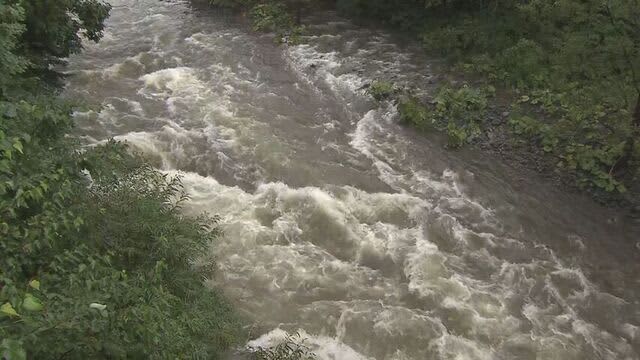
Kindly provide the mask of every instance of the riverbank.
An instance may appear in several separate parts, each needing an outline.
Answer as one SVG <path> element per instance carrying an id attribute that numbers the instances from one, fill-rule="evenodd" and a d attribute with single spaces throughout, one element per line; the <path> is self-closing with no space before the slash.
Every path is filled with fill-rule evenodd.
<path id="1" fill-rule="evenodd" d="M 564 192 L 587 196 L 604 206 L 622 211 L 631 221 L 637 221 L 640 214 L 640 189 L 636 183 L 630 182 L 623 192 L 609 192 L 599 188 L 579 185 L 584 179 L 575 172 L 557 165 L 563 160 L 548 151 L 537 141 L 525 138 L 514 127 L 513 116 L 516 99 L 513 90 L 500 88 L 482 96 L 483 105 L 481 110 L 470 109 L 463 113 L 445 113 L 445 119 L 449 116 L 465 119 L 475 118 L 473 134 L 464 133 L 462 139 L 449 140 L 448 148 L 452 151 L 465 147 L 483 152 L 516 169 L 520 169 L 520 176 L 534 176 L 545 182 L 553 184 Z M 447 129 L 446 124 L 438 128 L 424 123 L 432 123 L 428 116 L 443 100 L 438 94 L 438 88 L 452 89 L 484 89 L 487 85 L 486 81 L 474 76 L 468 76 L 456 71 L 444 62 L 438 62 L 437 68 L 434 72 L 440 74 L 429 79 L 432 86 L 430 91 L 416 98 L 416 105 L 424 115 L 422 120 L 411 120 L 410 116 L 415 116 L 415 109 L 408 110 L 414 112 L 405 120 L 400 119 L 407 125 L 416 127 L 421 131 L 431 132 L 435 130 L 451 138 L 451 128 Z M 546 122 L 553 121 L 541 110 L 529 105 L 528 114 Z M 397 103 L 408 93 L 403 89 L 400 94 L 395 93 L 391 101 Z M 401 32 L 398 37 L 410 41 L 410 37 Z M 459 106 L 459 104 L 448 103 L 444 106 Z M 392 80 L 384 86 L 393 87 Z M 467 123 L 471 120 L 462 120 Z"/>
<path id="2" fill-rule="evenodd" d="M 532 33 L 528 35 L 512 29 L 513 22 L 502 18 L 518 17 L 531 28 L 541 25 L 524 14 L 532 8 L 490 10 L 483 6 L 441 8 L 437 5 L 427 4 L 427 9 L 410 4 L 388 8 L 383 3 L 342 0 L 332 4 L 342 14 L 369 27 L 383 26 L 393 31 L 400 31 L 407 40 L 416 39 L 430 56 L 446 60 L 438 71 L 440 75 L 431 90 L 411 106 L 423 119 L 408 122 L 425 129 L 433 125 L 448 134 L 455 147 L 467 144 L 487 152 L 515 166 L 536 171 L 540 177 L 557 184 L 567 191 L 585 193 L 606 206 L 620 208 L 634 218 L 640 213 L 640 187 L 638 180 L 638 156 L 635 145 L 634 104 L 634 78 L 621 78 L 617 85 L 610 82 L 617 70 L 602 68 L 598 63 L 604 59 L 591 54 L 596 51 L 584 44 L 572 49 L 571 56 L 592 56 L 592 62 L 581 62 L 582 70 L 573 70 L 567 53 L 548 43 L 563 36 L 570 39 L 590 31 L 583 26 L 574 24 L 562 30 L 564 35 Z M 278 38 L 296 42 L 300 37 L 299 30 L 293 30 L 295 14 L 312 14 L 316 9 L 306 2 L 290 1 L 279 7 L 267 8 L 270 12 L 251 12 L 251 7 L 262 2 L 232 3 L 243 9 L 250 23 L 260 23 L 256 30 L 276 31 Z M 604 28 L 623 28 L 624 14 L 613 8 L 610 15 L 596 13 L 586 4 L 572 10 L 590 15 Z M 622 30 L 618 35 L 603 35 L 606 42 L 622 42 L 631 35 Z M 602 51 L 613 60 L 626 58 L 613 45 Z M 408 91 L 425 89 L 425 84 L 400 84 Z M 635 68 L 621 66 L 621 72 L 633 72 Z M 484 41 L 493 36 L 498 43 L 492 45 Z M 481 106 L 465 108 L 474 101 L 482 102 Z M 534 10 L 545 14 L 549 9 L 542 7 Z M 445 97 L 437 86 L 446 86 Z M 469 36 L 473 32 L 479 33 L 477 40 Z M 501 19 L 496 24 L 490 25 L 493 18 Z M 610 86 L 620 86 L 613 91 Z M 611 24 L 604 21 L 611 17 Z"/>
<path id="3" fill-rule="evenodd" d="M 624 192 L 608 192 L 598 188 L 580 186 L 581 178 L 574 172 L 558 166 L 560 158 L 544 150 L 539 142 L 524 138 L 514 130 L 512 118 L 514 110 L 513 105 L 517 100 L 513 91 L 502 88 L 491 96 L 487 97 L 487 104 L 482 114 L 482 120 L 479 124 L 478 132 L 462 146 L 481 151 L 518 170 L 515 176 L 520 177 L 524 176 L 535 177 L 540 181 L 552 184 L 562 191 L 580 196 L 585 196 L 608 208 L 617 209 L 627 218 L 631 221 L 638 222 L 640 214 L 640 189 L 636 183 L 631 182 Z M 454 71 L 444 63 L 438 66 L 440 75 L 432 80 L 435 87 L 453 85 L 483 88 L 487 83 L 472 76 L 465 76 L 459 72 Z M 529 114 L 547 122 L 552 120 L 540 110 L 529 106 Z M 434 99 L 430 94 L 420 99 L 426 108 L 433 105 Z M 408 37 L 404 33 L 397 36 Z M 447 130 L 441 130 L 445 135 Z M 450 151 L 457 151 L 454 147 Z"/>
<path id="4" fill-rule="evenodd" d="M 478 124 L 477 136 L 466 136 L 468 142 L 499 156 L 514 165 L 536 170 L 542 176 L 562 185 L 565 189 L 587 193 L 601 203 L 628 211 L 630 216 L 637 217 L 640 203 L 640 189 L 638 185 L 638 151 L 634 143 L 640 127 L 639 79 L 635 76 L 638 70 L 627 44 L 637 44 L 639 39 L 627 27 L 635 21 L 626 17 L 639 11 L 638 7 L 627 3 L 613 7 L 588 1 L 576 7 L 563 1 L 551 6 L 531 4 L 518 7 L 507 3 L 499 8 L 483 3 L 467 6 L 455 2 L 445 5 L 427 2 L 422 6 L 411 2 L 396 6 L 380 1 L 365 2 L 345 0 L 336 2 L 342 13 L 357 21 L 376 24 L 398 31 L 419 41 L 427 53 L 446 59 L 448 64 L 441 72 L 446 74 L 445 87 L 449 81 L 481 90 L 489 85 L 498 92 L 487 96 L 486 118 Z M 588 33 L 599 33 L 600 47 L 584 39 Z M 433 100 L 438 94 L 432 94 L 424 104 L 425 111 L 434 111 Z M 449 119 L 450 125 L 459 130 L 460 120 Z M 589 18 L 589 23 L 572 20 L 572 17 Z M 446 104 L 446 111 L 457 104 Z"/>

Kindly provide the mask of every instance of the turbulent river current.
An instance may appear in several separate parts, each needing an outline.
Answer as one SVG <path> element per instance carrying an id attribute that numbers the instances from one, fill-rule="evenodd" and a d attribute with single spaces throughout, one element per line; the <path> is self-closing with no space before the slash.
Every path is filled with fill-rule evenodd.
<path id="1" fill-rule="evenodd" d="M 220 287 L 253 326 L 251 345 L 267 345 L 298 331 L 320 359 L 549 360 L 640 359 L 640 234 L 630 220 L 578 196 L 563 193 L 528 174 L 510 168 L 469 149 L 455 152 L 445 150 L 439 135 L 419 134 L 398 124 L 397 109 L 391 104 L 376 104 L 363 89 L 375 78 L 416 86 L 426 94 L 438 85 L 433 62 L 417 48 L 381 31 L 359 27 L 331 13 L 316 15 L 302 45 L 279 46 L 270 35 L 252 33 L 243 23 L 204 9 L 194 9 L 188 2 L 149 0 L 112 0 L 113 8 L 103 40 L 99 44 L 87 43 L 83 54 L 70 58 L 66 95 L 95 109 L 76 112 L 77 133 L 90 145 L 112 138 L 128 142 L 151 158 L 160 170 L 181 176 L 191 198 L 185 212 L 219 214 L 223 235 L 196 262 L 215 262 L 219 268 L 205 285 Z"/>

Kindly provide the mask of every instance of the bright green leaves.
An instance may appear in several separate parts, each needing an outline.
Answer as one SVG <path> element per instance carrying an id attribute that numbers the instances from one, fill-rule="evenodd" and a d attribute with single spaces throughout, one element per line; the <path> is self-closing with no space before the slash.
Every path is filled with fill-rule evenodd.
<path id="1" fill-rule="evenodd" d="M 17 150 L 20 154 L 23 154 L 23 146 L 21 141 L 19 140 L 21 139 L 14 139 L 14 141 L 13 146 L 12 144 L 13 149 Z"/>
<path id="2" fill-rule="evenodd" d="M 29 293 L 26 293 L 23 301 L 22 306 L 23 309 L 34 312 L 41 311 L 45 308 L 44 307 L 42 303 L 38 298 L 33 295 Z"/>
<path id="3" fill-rule="evenodd" d="M 82 192 L 82 179 L 78 173 L 78 155 L 71 150 L 73 143 L 63 135 L 71 128 L 70 108 L 68 104 L 43 96 L 26 100 L 0 101 L 0 231 L 4 237 L 0 249 L 7 261 L 14 261 L 10 266 L 25 266 L 14 262 L 21 258 L 14 258 L 12 254 L 27 253 L 36 259 L 47 258 L 38 256 L 41 251 L 45 253 L 57 242 L 64 233 L 78 228 L 77 217 L 69 206 L 72 198 Z"/>
<path id="4" fill-rule="evenodd" d="M 439 89 L 434 99 L 435 107 L 432 112 L 432 121 L 441 124 L 446 124 L 446 131 L 448 138 L 448 146 L 452 148 L 458 148 L 471 141 L 481 133 L 481 125 L 484 120 L 488 103 L 487 94 L 484 90 L 465 85 L 457 89 L 449 86 L 445 86 Z"/>
<path id="5" fill-rule="evenodd" d="M 38 280 L 34 279 L 35 280 L 31 280 L 28 285 L 29 285 L 29 287 L 36 290 L 40 290 L 40 282 Z"/>
<path id="6" fill-rule="evenodd" d="M 20 316 L 14 308 L 11 303 L 7 302 L 0 306 L 0 314 L 11 317 L 18 317 Z"/>
<path id="7" fill-rule="evenodd" d="M 39 298 L 32 294 L 27 292 L 20 296 L 14 287 L 13 292 L 15 297 L 22 298 L 22 301 L 20 301 L 20 309 L 30 312 L 39 312 L 44 310 L 44 306 L 42 302 Z M 22 316 L 13 306 L 10 302 L 6 302 L 0 306 L 0 315 L 6 316 L 10 318 L 16 318 Z M 31 288 L 39 291 L 40 284 L 37 280 L 33 280 L 27 285 Z"/>

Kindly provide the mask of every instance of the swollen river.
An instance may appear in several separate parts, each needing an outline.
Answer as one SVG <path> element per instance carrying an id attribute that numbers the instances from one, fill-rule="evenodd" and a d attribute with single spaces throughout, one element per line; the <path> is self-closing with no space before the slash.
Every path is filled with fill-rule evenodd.
<path id="1" fill-rule="evenodd" d="M 244 25 L 180 1 L 112 0 L 114 8 L 103 40 L 98 44 L 87 43 L 84 53 L 70 59 L 66 95 L 96 110 L 76 113 L 79 135 L 90 145 L 112 138 L 128 142 L 168 173 L 181 175 L 191 200 L 184 210 L 191 214 L 206 212 L 220 215 L 223 236 L 195 261 L 216 263 L 219 269 L 207 281 L 207 286 L 219 286 L 253 326 L 251 345 L 267 345 L 298 331 L 320 359 L 549 360 L 640 359 L 640 234 L 632 221 L 578 196 L 563 193 L 526 172 L 517 171 L 471 149 L 446 151 L 440 136 L 419 134 L 398 124 L 396 107 L 371 101 L 363 88 L 375 78 L 416 86 L 427 94 L 439 84 L 432 61 L 414 45 L 405 45 L 383 32 L 359 27 L 328 12 L 313 20 L 303 45 L 278 46 L 271 36 L 253 33 Z"/>

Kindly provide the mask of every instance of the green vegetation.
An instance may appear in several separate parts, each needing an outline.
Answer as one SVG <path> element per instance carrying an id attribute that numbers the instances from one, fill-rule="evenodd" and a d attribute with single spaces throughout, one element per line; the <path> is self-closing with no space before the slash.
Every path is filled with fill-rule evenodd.
<path id="1" fill-rule="evenodd" d="M 375 81 L 369 86 L 368 92 L 374 99 L 378 101 L 387 100 L 391 98 L 398 90 L 394 86 L 392 83 L 384 81 Z"/>
<path id="2" fill-rule="evenodd" d="M 185 200 L 178 179 L 171 179 L 151 168 L 137 156 L 130 154 L 124 145 L 112 142 L 79 154 L 71 144 L 48 136 L 44 138 L 34 134 L 21 146 L 5 144 L 4 154 L 14 153 L 3 165 L 2 182 L 5 186 L 0 206 L 3 217 L 2 267 L 0 300 L 7 311 L 2 311 L 0 335 L 5 342 L 34 358 L 57 358 L 64 355 L 74 358 L 160 358 L 185 356 L 203 358 L 214 357 L 234 343 L 238 334 L 238 323 L 229 306 L 216 292 L 203 287 L 201 279 L 213 269 L 194 269 L 189 260 L 215 238 L 214 218 L 188 219 L 179 214 L 180 204 Z M 16 118 L 23 122 L 39 117 L 33 113 L 21 108 Z M 52 119 L 45 112 L 44 122 Z M 29 107 L 36 111 L 44 111 L 39 107 Z M 9 128 L 5 135 L 15 135 Z M 90 175 L 90 181 L 80 170 Z"/>
<path id="3" fill-rule="evenodd" d="M 275 32 L 278 41 L 294 44 L 299 42 L 304 30 L 302 26 L 296 24 L 293 17 L 287 8 L 286 4 L 281 2 L 275 2 L 273 3 L 257 4 L 250 8 L 250 16 L 254 32 L 255 31 Z"/>
<path id="4" fill-rule="evenodd" d="M 275 33 L 277 41 L 289 44 L 296 44 L 300 42 L 305 29 L 301 22 L 301 17 L 304 11 L 309 10 L 316 2 L 309 0 L 271 0 L 267 1 L 259 0 L 209 0 L 212 5 L 220 7 L 244 11 L 248 12 L 252 27 L 254 31 L 262 31 Z"/>
<path id="5" fill-rule="evenodd" d="M 26 359 L 179 358 L 215 358 L 239 340 L 240 324 L 229 304 L 214 290 L 203 287 L 203 277 L 211 275 L 213 268 L 195 268 L 190 260 L 216 239 L 215 217 L 188 218 L 181 214 L 180 207 L 187 199 L 177 178 L 168 177 L 149 166 L 141 156 L 134 154 L 124 145 L 112 141 L 87 150 L 68 135 L 73 126 L 70 105 L 56 98 L 55 88 L 45 82 L 50 64 L 60 63 L 62 57 L 80 50 L 79 32 L 90 40 L 99 40 L 109 6 L 94 0 L 45 2 L 32 0 L 0 2 L 0 177 L 0 358 L 10 360 Z"/>
<path id="6" fill-rule="evenodd" d="M 478 89 L 466 86 L 457 89 L 447 86 L 445 86 L 439 89 L 433 101 L 433 107 L 430 113 L 431 122 L 442 128 L 446 128 L 450 147 L 457 148 L 471 141 L 481 133 L 480 127 L 485 118 L 488 100 L 488 95 L 484 92 Z"/>
<path id="7" fill-rule="evenodd" d="M 474 140 L 482 131 L 482 126 L 488 105 L 488 99 L 494 92 L 493 87 L 487 87 L 482 90 L 465 85 L 458 88 L 443 86 L 437 91 L 430 104 L 425 105 L 422 101 L 409 92 L 396 89 L 392 84 L 385 82 L 374 82 L 369 89 L 369 94 L 377 101 L 392 100 L 397 102 L 401 123 L 412 125 L 423 131 L 437 130 L 446 132 L 448 139 L 448 148 L 458 148 Z"/>
<path id="8" fill-rule="evenodd" d="M 375 0 L 337 0 L 337 6 L 342 12 L 356 19 L 372 19 L 411 34 L 423 42 L 426 52 L 440 54 L 449 60 L 454 69 L 472 74 L 473 78 L 506 90 L 513 103 L 511 122 L 514 137 L 539 148 L 563 171 L 574 174 L 580 186 L 612 192 L 623 192 L 638 181 L 640 165 L 640 101 L 640 3 L 632 0 L 609 1 L 587 0 L 577 2 L 572 0 L 548 1 L 539 0 L 498 2 L 458 0 L 450 1 L 428 0 L 397 1 Z M 452 109 L 453 113 L 483 111 L 484 105 L 478 103 L 458 109 Z M 457 98 L 470 95 L 449 93 L 436 95 Z M 468 121 L 472 129 L 480 118 L 475 116 Z M 457 134 L 457 125 L 451 125 Z M 450 109 L 453 102 L 444 107 Z M 462 134 L 456 138 L 468 138 Z"/>
<path id="9" fill-rule="evenodd" d="M 30 63 L 32 69 L 47 70 L 50 65 L 60 63 L 62 59 L 80 50 L 82 46 L 81 33 L 87 40 L 96 41 L 101 38 L 104 27 L 104 21 L 108 16 L 111 6 L 98 0 L 62 0 L 45 2 L 40 0 L 8 0 L 8 4 L 15 4 L 24 14 L 23 20 L 25 27 L 21 35 L 19 51 Z"/>

